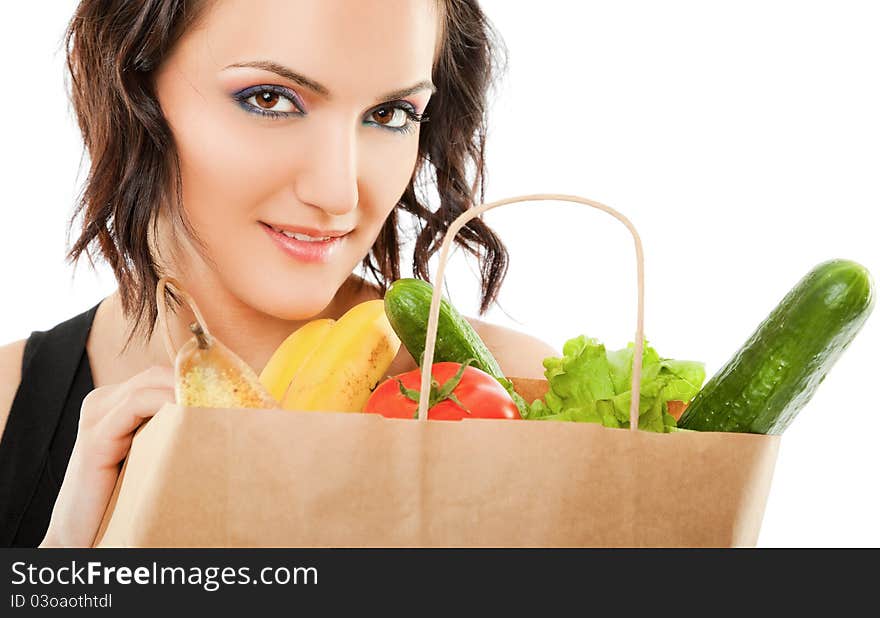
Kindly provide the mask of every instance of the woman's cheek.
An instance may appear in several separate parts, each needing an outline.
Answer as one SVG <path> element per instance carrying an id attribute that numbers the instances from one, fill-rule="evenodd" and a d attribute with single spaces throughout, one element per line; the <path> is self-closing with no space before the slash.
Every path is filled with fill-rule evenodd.
<path id="1" fill-rule="evenodd" d="M 368 216 L 370 229 L 377 234 L 388 216 L 400 200 L 412 177 L 418 153 L 418 130 L 412 134 L 384 136 L 383 140 L 363 161 L 361 166 L 363 178 L 368 179 L 370 201 L 369 213 L 361 213 Z"/>
<path id="2" fill-rule="evenodd" d="M 198 122 L 184 128 L 178 141 L 185 194 L 192 198 L 185 203 L 188 209 L 203 211 L 209 216 L 235 219 L 256 217 L 256 207 L 272 193 L 285 164 L 282 157 L 273 157 L 271 153 L 277 152 L 270 140 L 255 140 L 233 123 L 221 124 Z M 224 130 L 217 130 L 217 126 L 224 126 Z"/>

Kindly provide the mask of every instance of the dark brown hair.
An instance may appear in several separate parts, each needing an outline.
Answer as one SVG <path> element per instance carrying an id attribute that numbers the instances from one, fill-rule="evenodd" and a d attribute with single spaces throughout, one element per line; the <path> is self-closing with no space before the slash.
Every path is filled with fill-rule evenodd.
<path id="1" fill-rule="evenodd" d="M 209 0 L 81 0 L 65 34 L 71 100 L 91 163 L 71 224 L 81 220 L 80 232 L 70 249 L 69 258 L 75 262 L 84 254 L 92 261 L 97 254 L 108 262 L 117 278 L 124 312 L 135 319 L 131 336 L 138 330 L 150 335 L 156 320 L 155 286 L 161 274 L 148 240 L 148 230 L 157 223 L 159 209 L 167 206 L 176 220 L 192 233 L 183 215 L 179 161 L 172 134 L 155 95 L 152 74 L 185 30 L 198 20 Z M 400 277 L 401 210 L 409 214 L 416 230 L 412 266 L 415 276 L 429 281 L 428 263 L 452 221 L 465 210 L 484 201 L 487 97 L 505 61 L 504 47 L 476 0 L 437 0 L 444 19 L 443 39 L 431 77 L 437 89 L 425 110 L 415 171 L 396 208 L 392 211 L 362 266 L 384 291 L 390 282 Z M 485 312 L 497 296 L 507 270 L 508 254 L 502 242 L 478 217 L 459 232 L 456 243 L 479 260 L 481 277 L 480 314 Z M 428 208 L 425 192 L 435 186 L 440 205 L 435 209 Z"/>

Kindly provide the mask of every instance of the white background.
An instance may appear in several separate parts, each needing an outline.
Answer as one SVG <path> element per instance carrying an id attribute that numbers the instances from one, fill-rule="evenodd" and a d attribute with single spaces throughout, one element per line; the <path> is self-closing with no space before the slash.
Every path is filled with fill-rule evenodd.
<path id="1" fill-rule="evenodd" d="M 814 265 L 835 256 L 855 259 L 880 274 L 877 209 L 880 204 L 880 80 L 878 74 L 880 13 L 873 2 L 597 2 L 484 0 L 484 7 L 509 47 L 509 67 L 492 106 L 488 199 L 543 191 L 572 193 L 599 200 L 623 211 L 641 230 L 647 258 L 646 334 L 662 356 L 703 360 L 710 375 L 726 361 L 790 287 Z M 80 169 L 81 146 L 64 91 L 61 36 L 76 2 L 58 1 L 4 3 L 0 26 L 2 218 L 0 224 L 3 302 L 0 311 L 0 343 L 20 338 L 86 309 L 115 287 L 107 271 L 65 265 L 66 225 L 85 166 Z M 875 391 L 880 320 L 875 314 L 784 437 L 760 540 L 762 546 L 880 546 L 878 407 Z M 617 348 L 634 335 L 634 262 L 626 231 L 607 216 L 580 207 L 534 203 L 509 206 L 486 216 L 510 247 L 512 268 L 502 297 L 504 312 L 492 311 L 490 319 L 530 332 L 556 345 L 583 332 Z M 459 306 L 473 314 L 476 285 L 467 265 L 459 260 L 450 273 L 450 288 Z"/>

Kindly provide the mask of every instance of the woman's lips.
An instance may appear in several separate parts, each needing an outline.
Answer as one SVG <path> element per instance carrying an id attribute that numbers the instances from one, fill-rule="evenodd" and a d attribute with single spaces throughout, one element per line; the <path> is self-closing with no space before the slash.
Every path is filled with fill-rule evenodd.
<path id="1" fill-rule="evenodd" d="M 303 262 L 314 263 L 326 262 L 344 241 L 347 234 L 337 235 L 329 235 L 319 240 L 303 240 L 289 236 L 270 225 L 260 222 L 260 224 L 277 246 L 288 255 Z M 306 233 L 307 236 L 318 237 L 318 234 Z"/>

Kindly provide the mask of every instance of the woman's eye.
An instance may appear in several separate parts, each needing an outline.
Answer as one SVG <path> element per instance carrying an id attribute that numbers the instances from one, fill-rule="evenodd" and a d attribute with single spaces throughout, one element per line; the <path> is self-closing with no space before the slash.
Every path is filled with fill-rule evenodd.
<path id="1" fill-rule="evenodd" d="M 267 117 L 281 119 L 302 115 L 302 110 L 297 102 L 296 95 L 285 88 L 269 85 L 262 85 L 249 88 L 235 94 L 234 98 L 245 111 Z"/>
<path id="2" fill-rule="evenodd" d="M 404 109 L 397 107 L 383 106 L 370 113 L 370 118 L 377 124 L 387 128 L 402 129 L 407 125 L 410 116 Z"/>
<path id="3" fill-rule="evenodd" d="M 301 116 L 305 114 L 299 104 L 295 94 L 279 86 L 265 85 L 248 88 L 238 93 L 234 97 L 245 111 L 274 119 L 282 119 Z M 408 103 L 399 102 L 380 105 L 368 113 L 365 122 L 398 132 L 411 132 L 417 124 L 426 120 L 423 116 L 417 113 Z"/>
<path id="4" fill-rule="evenodd" d="M 264 90 L 246 99 L 248 103 L 263 110 L 285 113 L 286 112 L 294 112 L 298 110 L 291 100 L 283 95 L 275 92 Z"/>

